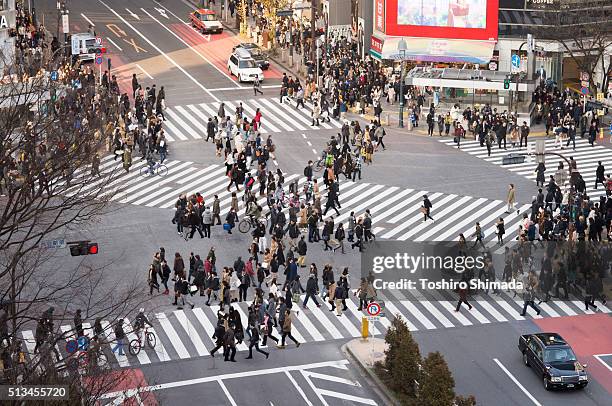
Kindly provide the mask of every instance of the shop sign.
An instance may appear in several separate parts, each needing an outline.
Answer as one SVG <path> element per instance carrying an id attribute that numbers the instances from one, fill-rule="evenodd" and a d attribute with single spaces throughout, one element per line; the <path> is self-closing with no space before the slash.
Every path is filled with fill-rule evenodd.
<path id="1" fill-rule="evenodd" d="M 0 15 L 0 30 L 15 28 L 15 12 L 14 10 L 12 11 L 7 11 L 1 14 Z"/>
<path id="2" fill-rule="evenodd" d="M 538 10 L 547 9 L 558 9 L 559 7 L 559 1 L 557 0 L 526 0 L 526 9 L 540 9 Z"/>
<path id="3" fill-rule="evenodd" d="M 380 55 L 381 53 L 382 55 L 383 44 L 383 40 L 380 39 L 374 36 L 371 36 L 371 50 L 375 52 Z"/>
<path id="4" fill-rule="evenodd" d="M 376 30 L 381 32 L 385 32 L 385 0 L 376 0 L 375 5 L 376 5 L 375 12 L 375 28 Z"/>

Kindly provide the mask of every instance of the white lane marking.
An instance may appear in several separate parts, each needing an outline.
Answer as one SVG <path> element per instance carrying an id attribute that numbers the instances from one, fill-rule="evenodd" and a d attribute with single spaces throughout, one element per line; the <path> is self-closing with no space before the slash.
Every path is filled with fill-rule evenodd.
<path id="1" fill-rule="evenodd" d="M 538 406 L 542 406 L 543 405 L 539 402 L 538 402 L 536 398 L 529 392 L 526 389 L 508 369 L 496 358 L 492 359 L 504 372 L 521 390 L 533 403 L 533 404 Z"/>
<path id="2" fill-rule="evenodd" d="M 247 377 L 283 373 L 291 371 L 300 371 L 308 369 L 312 369 L 330 367 L 345 369 L 349 361 L 345 359 L 329 361 L 292 366 L 278 367 L 266 369 L 233 373 L 228 374 L 196 378 L 180 381 L 170 382 L 143 387 L 134 390 L 140 393 L 194 385 L 211 382 L 215 382 L 221 379 L 225 380 L 232 379 L 237 379 Z M 124 395 L 124 390 L 106 393 L 100 396 L 101 399 L 111 399 Z"/>
<path id="3" fill-rule="evenodd" d="M 158 47 L 131 24 L 121 16 L 114 10 L 109 6 L 101 0 L 98 1 L 102 4 L 125 24 L 132 30 L 136 33 L 146 42 L 161 55 L 182 72 L 199 87 L 211 96 L 216 102 L 220 100 L 204 86 L 175 61 Z M 160 22 L 155 19 L 158 23 Z M 160 25 L 164 25 L 160 23 Z"/>
<path id="4" fill-rule="evenodd" d="M 323 341 L 325 340 L 322 334 L 318 330 L 315 326 L 306 315 L 304 311 L 297 311 L 293 313 L 296 314 L 298 320 L 306 329 L 315 341 Z"/>
<path id="5" fill-rule="evenodd" d="M 250 90 L 252 91 L 251 87 L 243 86 L 242 86 L 238 88 L 234 87 L 224 88 L 215 88 L 209 89 L 212 91 L 223 91 L 242 90 Z M 261 87 L 262 89 L 271 88 L 279 88 L 282 86 L 280 85 L 262 85 Z"/>
<path id="6" fill-rule="evenodd" d="M 203 309 L 201 308 L 194 308 L 193 311 L 194 315 L 195 315 L 199 322 L 204 328 L 207 333 L 207 334 L 211 340 L 215 340 L 211 337 L 214 335 L 215 329 L 215 328 L 211 322 L 206 316 Z"/>
<path id="7" fill-rule="evenodd" d="M 222 70 L 191 45 L 185 41 L 173 31 L 168 28 L 165 24 L 161 23 L 158 19 L 154 17 L 143 8 L 140 9 L 163 28 L 175 37 L 190 49 L 202 59 L 215 68 L 215 69 L 239 88 L 242 87 L 231 78 L 227 73 Z M 220 100 L 214 97 L 216 101 Z"/>
<path id="8" fill-rule="evenodd" d="M 481 306 L 498 321 L 503 322 L 507 322 L 508 320 L 498 311 L 489 303 L 485 300 L 480 300 L 482 301 L 476 301 L 476 304 L 477 303 Z"/>
<path id="9" fill-rule="evenodd" d="M 346 378 L 315 372 L 309 371 L 304 372 L 310 377 L 337 383 L 341 383 L 347 385 L 357 387 L 363 387 L 359 382 L 350 380 Z"/>
<path id="10" fill-rule="evenodd" d="M 229 391 L 221 379 L 218 379 L 217 381 L 224 393 L 228 399 L 232 406 L 237 406 L 237 404 L 231 395 Z"/>
<path id="11" fill-rule="evenodd" d="M 134 13 L 130 10 L 126 8 L 126 11 L 134 18 L 138 20 L 140 20 L 140 17 Z"/>
<path id="12" fill-rule="evenodd" d="M 137 64 L 134 65 L 137 66 L 149 79 L 153 80 L 154 78 L 145 70 L 144 69 L 141 65 Z"/>
<path id="13" fill-rule="evenodd" d="M 315 155 L 318 155 L 317 151 L 313 148 L 312 150 Z"/>
<path id="14" fill-rule="evenodd" d="M 106 37 L 107 40 L 116 48 L 120 51 L 122 51 L 122 48 L 115 43 L 110 37 Z"/>
<path id="15" fill-rule="evenodd" d="M 95 27 L 95 25 L 87 16 L 82 13 L 81 12 L 81 16 L 93 27 Z"/>
<path id="16" fill-rule="evenodd" d="M 318 389 L 318 392 L 323 396 L 327 396 L 342 399 L 349 402 L 354 402 L 361 403 L 369 405 L 377 406 L 377 404 L 373 399 L 365 398 L 338 392 L 325 389 Z"/>
<path id="17" fill-rule="evenodd" d="M 612 354 L 597 354 L 592 356 L 597 359 L 600 362 L 611 372 L 612 372 L 612 367 L 601 358 L 602 357 L 612 356 Z"/>
<path id="18" fill-rule="evenodd" d="M 154 2 L 155 3 L 165 10 L 180 21 L 184 23 L 185 24 L 189 24 L 189 22 L 183 20 L 170 10 L 162 4 L 159 2 L 155 0 L 153 0 Z M 192 6 L 184 2 L 184 4 L 188 5 L 192 10 L 196 10 Z"/>
<path id="19" fill-rule="evenodd" d="M 308 406 L 314 406 L 307 397 L 300 386 L 297 383 L 291 374 L 287 371 L 285 371 L 285 373 L 288 378 L 294 386 L 305 402 Z"/>
<path id="20" fill-rule="evenodd" d="M 313 300 L 309 299 L 307 306 L 307 308 L 311 311 L 313 316 L 323 324 L 327 331 L 331 334 L 334 339 L 339 339 L 343 338 L 342 334 L 339 331 L 334 325 L 321 310 L 320 308 L 315 305 Z M 305 295 L 301 295 L 300 300 L 299 306 L 302 306 Z"/>

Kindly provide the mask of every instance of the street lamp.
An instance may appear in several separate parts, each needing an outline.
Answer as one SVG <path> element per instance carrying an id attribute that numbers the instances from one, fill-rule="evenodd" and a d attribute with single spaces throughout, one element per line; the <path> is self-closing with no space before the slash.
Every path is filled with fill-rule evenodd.
<path id="1" fill-rule="evenodd" d="M 400 93 L 399 116 L 399 129 L 404 127 L 403 119 L 404 109 L 404 64 L 405 55 L 407 48 L 407 43 L 402 37 L 398 43 L 397 49 L 401 59 L 400 68 Z"/>

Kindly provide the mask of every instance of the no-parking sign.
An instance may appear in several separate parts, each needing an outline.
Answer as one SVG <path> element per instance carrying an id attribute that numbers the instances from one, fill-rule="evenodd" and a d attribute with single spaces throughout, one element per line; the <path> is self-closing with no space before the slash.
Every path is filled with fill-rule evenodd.
<path id="1" fill-rule="evenodd" d="M 379 316 L 381 311 L 381 307 L 378 303 L 374 302 L 372 302 L 367 305 L 366 310 L 369 316 Z"/>

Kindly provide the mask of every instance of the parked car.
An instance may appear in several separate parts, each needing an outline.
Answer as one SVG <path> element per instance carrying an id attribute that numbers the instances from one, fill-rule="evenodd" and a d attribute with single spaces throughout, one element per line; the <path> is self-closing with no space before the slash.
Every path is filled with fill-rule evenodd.
<path id="1" fill-rule="evenodd" d="M 257 65 L 255 61 L 247 50 L 238 47 L 230 56 L 228 60 L 228 70 L 230 74 L 236 76 L 239 82 L 252 82 L 257 78 L 262 82 L 264 78 L 263 71 Z"/>
<path id="2" fill-rule="evenodd" d="M 255 61 L 258 66 L 263 70 L 267 70 L 270 65 L 268 58 L 266 54 L 257 44 L 251 43 L 241 43 L 233 47 L 233 51 L 240 48 L 247 50 Z"/>

